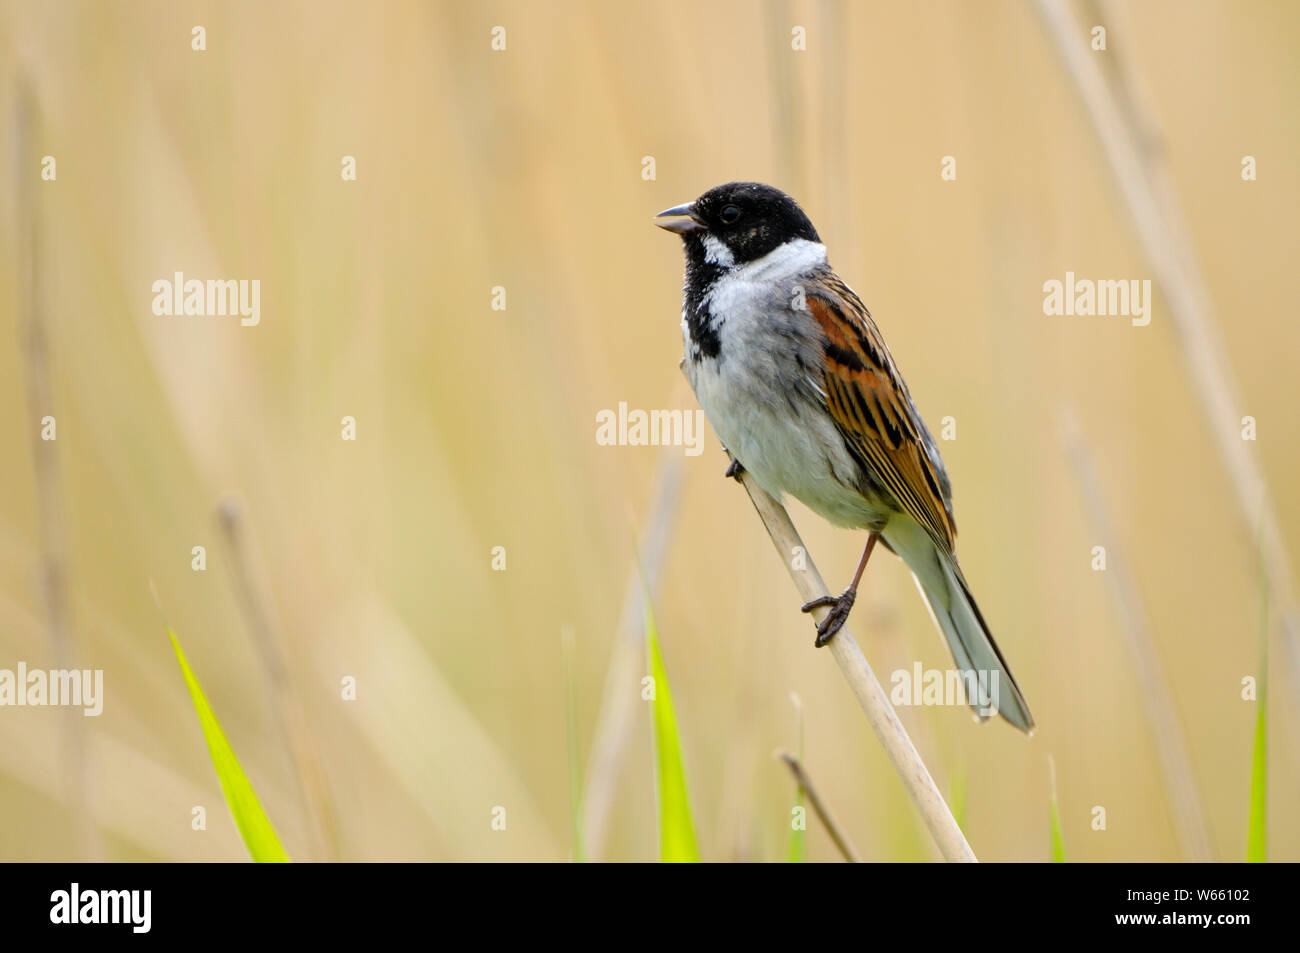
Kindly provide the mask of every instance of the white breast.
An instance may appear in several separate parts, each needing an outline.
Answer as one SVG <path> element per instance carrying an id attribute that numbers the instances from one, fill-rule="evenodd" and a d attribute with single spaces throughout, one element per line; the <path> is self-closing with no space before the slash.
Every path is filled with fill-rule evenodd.
<path id="1" fill-rule="evenodd" d="M 720 342 L 719 357 L 694 359 L 685 320 L 686 371 L 699 401 L 721 441 L 768 492 L 779 498 L 788 492 L 835 524 L 859 528 L 882 522 L 888 513 L 870 503 L 856 490 L 858 469 L 825 407 L 820 385 L 821 331 L 812 315 L 791 305 L 800 299 L 799 278 L 825 261 L 825 248 L 817 243 L 803 241 L 790 243 L 761 259 L 738 268 L 715 283 L 707 301 Z"/>

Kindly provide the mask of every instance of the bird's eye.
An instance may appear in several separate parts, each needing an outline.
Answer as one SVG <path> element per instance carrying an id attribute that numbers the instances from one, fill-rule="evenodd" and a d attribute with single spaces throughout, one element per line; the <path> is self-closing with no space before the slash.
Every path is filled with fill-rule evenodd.
<path id="1" fill-rule="evenodd" d="M 734 205 L 728 205 L 723 208 L 719 214 L 719 218 L 723 224 L 729 225 L 733 224 L 739 220 L 742 214 L 741 209 Z"/>

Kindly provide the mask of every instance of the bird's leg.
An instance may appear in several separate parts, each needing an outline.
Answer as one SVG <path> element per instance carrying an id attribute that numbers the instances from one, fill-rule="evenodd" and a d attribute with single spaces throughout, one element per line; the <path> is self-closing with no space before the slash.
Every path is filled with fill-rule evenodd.
<path id="1" fill-rule="evenodd" d="M 729 465 L 724 473 L 724 477 L 732 478 L 739 482 L 743 482 L 741 477 L 744 472 L 744 467 L 735 457 L 731 457 Z"/>
<path id="2" fill-rule="evenodd" d="M 831 610 L 817 627 L 816 647 L 821 647 L 827 644 L 843 626 L 855 602 L 856 592 L 870 556 L 878 538 L 878 533 L 872 531 L 870 535 L 852 581 L 848 588 L 838 597 L 823 596 L 805 603 L 800 610 L 804 612 L 810 612 L 821 607 L 830 606 Z"/>

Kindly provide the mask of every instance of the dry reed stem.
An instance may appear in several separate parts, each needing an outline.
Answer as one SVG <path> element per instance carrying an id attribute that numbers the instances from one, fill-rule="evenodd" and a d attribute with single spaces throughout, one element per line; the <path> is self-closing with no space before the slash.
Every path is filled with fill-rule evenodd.
<path id="1" fill-rule="evenodd" d="M 827 648 L 836 661 L 943 857 L 952 862 L 976 862 L 976 857 L 855 640 L 846 624 L 830 642 Z M 830 594 L 783 506 L 757 485 L 749 473 L 742 471 L 741 480 L 803 601 L 809 601 Z M 793 569 L 792 558 L 797 546 L 805 555 L 806 569 Z M 829 610 L 824 607 L 813 611 L 813 616 L 819 623 Z"/>
<path id="2" fill-rule="evenodd" d="M 1038 0 L 1039 8 L 1091 119 L 1142 247 L 1167 303 L 1182 353 L 1234 490 L 1245 540 L 1254 548 L 1256 532 L 1271 592 L 1276 594 L 1280 621 L 1294 675 L 1300 681 L 1300 624 L 1289 558 L 1263 473 L 1241 436 L 1241 399 L 1227 361 L 1205 281 L 1199 270 L 1160 143 L 1160 134 L 1136 75 L 1120 58 L 1116 78 L 1125 94 L 1122 105 L 1101 71 L 1101 59 L 1089 48 L 1088 37 L 1063 0 Z"/>
<path id="3" fill-rule="evenodd" d="M 1143 701 L 1168 794 L 1173 805 L 1173 822 L 1186 856 L 1196 862 L 1215 861 L 1208 825 L 1200 800 L 1184 731 L 1178 716 L 1138 588 L 1113 525 L 1083 437 L 1072 415 L 1064 414 L 1060 426 L 1062 441 L 1081 487 L 1094 532 L 1105 547 L 1107 564 L 1106 578 L 1143 688 Z"/>
<path id="4" fill-rule="evenodd" d="M 581 807 L 584 851 L 589 859 L 598 860 L 602 854 L 608 821 L 627 743 L 640 700 L 639 681 L 645 667 L 644 632 L 646 593 L 656 593 L 681 489 L 684 467 L 680 448 L 668 448 L 661 452 L 654 483 L 652 508 L 638 544 L 641 566 L 630 573 L 587 767 Z"/>
<path id="5" fill-rule="evenodd" d="M 73 670 L 76 652 L 73 642 L 64 528 L 65 522 L 58 467 L 57 439 L 44 440 L 42 434 L 44 416 L 55 418 L 49 350 L 48 313 L 44 296 L 41 223 L 33 190 L 42 187 L 33 146 L 34 105 L 31 92 L 24 77 L 18 77 L 13 125 L 13 158 L 16 248 L 16 283 L 19 289 L 18 323 L 26 373 L 28 419 L 26 425 L 31 434 L 39 537 L 39 582 L 50 640 L 53 668 Z M 100 851 L 99 836 L 91 806 L 86 732 L 83 713 L 73 706 L 62 712 L 64 796 L 72 814 L 83 861 L 97 861 Z"/>
<path id="6" fill-rule="evenodd" d="M 237 599 L 268 676 L 282 742 L 289 752 L 300 794 L 311 818 L 317 856 L 327 860 L 336 860 L 338 856 L 338 824 L 322 763 L 288 667 L 283 635 L 273 623 L 263 595 L 256 583 L 247 542 L 242 509 L 236 500 L 227 496 L 217 507 L 218 520 L 226 536 Z"/>
<path id="7" fill-rule="evenodd" d="M 846 860 L 851 863 L 861 863 L 861 858 L 839 825 L 832 816 L 828 807 L 823 801 L 799 759 L 785 749 L 778 749 L 774 755 L 784 762 L 790 770 L 796 782 L 803 791 L 837 848 Z"/>

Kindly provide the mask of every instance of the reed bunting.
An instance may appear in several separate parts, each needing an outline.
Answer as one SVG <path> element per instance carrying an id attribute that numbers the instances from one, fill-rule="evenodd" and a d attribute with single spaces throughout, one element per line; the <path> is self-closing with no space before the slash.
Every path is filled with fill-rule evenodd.
<path id="1" fill-rule="evenodd" d="M 682 321 L 687 375 L 699 401 L 733 460 L 729 475 L 741 466 L 775 499 L 789 493 L 835 525 L 868 530 L 869 536 L 851 583 L 841 596 L 817 599 L 801 607 L 806 612 L 827 605 L 831 609 L 817 629 L 816 645 L 825 645 L 843 625 L 855 601 L 858 586 L 877 540 L 903 559 L 913 573 L 965 679 L 971 705 L 983 719 L 994 710 L 1026 733 L 1035 725 L 1026 703 L 976 604 L 957 562 L 950 482 L 938 450 L 873 319 L 859 298 L 832 270 L 817 231 L 796 202 L 781 191 L 760 183 L 736 182 L 714 187 L 694 201 L 658 213 L 656 224 L 683 237 L 686 262 Z"/>

